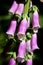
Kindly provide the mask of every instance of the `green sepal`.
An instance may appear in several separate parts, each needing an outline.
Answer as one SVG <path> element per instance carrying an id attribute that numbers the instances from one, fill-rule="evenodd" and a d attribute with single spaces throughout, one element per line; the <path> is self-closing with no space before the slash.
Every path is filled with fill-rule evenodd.
<path id="1" fill-rule="evenodd" d="M 33 58 L 33 54 L 26 53 L 25 56 L 25 61 L 29 60 L 29 59 Z"/>
<path id="2" fill-rule="evenodd" d="M 13 52 L 13 58 L 16 59 L 16 52 Z"/>
<path id="3" fill-rule="evenodd" d="M 32 36 L 32 34 L 28 32 L 27 32 L 26 36 L 28 37 L 26 38 L 31 38 Z"/>
<path id="4" fill-rule="evenodd" d="M 32 8 L 34 12 L 36 11 L 40 11 L 39 10 L 37 6 L 36 7 L 34 4 Z"/>

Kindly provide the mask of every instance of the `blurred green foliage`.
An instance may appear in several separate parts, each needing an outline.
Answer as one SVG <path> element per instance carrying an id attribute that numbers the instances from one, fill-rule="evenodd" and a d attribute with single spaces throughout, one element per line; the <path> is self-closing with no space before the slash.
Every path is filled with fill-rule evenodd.
<path id="1" fill-rule="evenodd" d="M 40 25 L 42 29 L 43 27 L 43 15 L 40 15 Z"/>

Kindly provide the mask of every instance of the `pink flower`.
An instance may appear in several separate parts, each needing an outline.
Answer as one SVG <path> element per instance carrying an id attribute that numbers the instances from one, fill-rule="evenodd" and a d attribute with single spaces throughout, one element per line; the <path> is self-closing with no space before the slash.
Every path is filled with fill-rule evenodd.
<path id="1" fill-rule="evenodd" d="M 27 29 L 28 23 L 26 19 L 24 18 L 21 22 L 19 28 L 17 35 L 20 40 L 22 40 L 25 36 L 26 31 Z"/>
<path id="2" fill-rule="evenodd" d="M 12 37 L 14 37 L 15 29 L 16 31 L 17 22 L 14 20 L 12 20 L 8 30 L 7 30 L 6 34 L 7 34 Z"/>
<path id="3" fill-rule="evenodd" d="M 28 23 L 28 27 L 30 27 L 30 17 L 29 16 L 27 21 Z"/>
<path id="4" fill-rule="evenodd" d="M 24 4 L 20 3 L 16 12 L 16 14 L 20 15 L 21 17 L 22 12 L 23 14 L 24 8 Z"/>
<path id="5" fill-rule="evenodd" d="M 11 7 L 8 11 L 14 14 L 16 11 L 18 7 L 18 5 L 16 1 L 14 0 L 14 1 Z"/>
<path id="6" fill-rule="evenodd" d="M 37 11 L 36 10 L 33 14 L 32 20 L 32 24 L 34 33 L 37 33 L 38 32 L 38 28 L 40 28 L 39 19 L 39 15 Z"/>
<path id="7" fill-rule="evenodd" d="M 36 50 L 34 49 L 39 49 L 39 48 L 37 44 L 37 34 L 33 34 L 32 37 L 31 41 L 32 51 Z"/>
<path id="8" fill-rule="evenodd" d="M 27 61 L 26 65 L 34 65 L 32 63 L 32 59 L 31 59 L 27 60 Z"/>
<path id="9" fill-rule="evenodd" d="M 16 61 L 13 59 L 15 58 L 11 58 L 8 64 L 9 65 L 16 65 Z"/>
<path id="10" fill-rule="evenodd" d="M 28 40 L 26 45 L 28 46 L 26 46 L 27 52 L 33 53 L 32 52 L 31 43 L 31 39 L 29 40 Z"/>
<path id="11" fill-rule="evenodd" d="M 24 56 L 26 52 L 26 42 L 24 41 L 22 41 L 19 46 L 18 51 L 17 59 L 19 63 L 20 61 L 21 63 L 24 62 Z"/>

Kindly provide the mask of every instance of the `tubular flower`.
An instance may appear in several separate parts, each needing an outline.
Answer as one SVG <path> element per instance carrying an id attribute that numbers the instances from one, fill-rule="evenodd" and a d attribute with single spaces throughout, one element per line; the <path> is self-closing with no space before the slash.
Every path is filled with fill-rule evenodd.
<path id="1" fill-rule="evenodd" d="M 15 29 L 16 31 L 17 22 L 14 20 L 12 20 L 9 28 L 6 33 L 7 34 L 12 37 L 14 37 Z"/>
<path id="2" fill-rule="evenodd" d="M 16 1 L 14 1 L 11 7 L 8 11 L 14 14 L 16 11 L 18 7 L 18 5 Z"/>
<path id="3" fill-rule="evenodd" d="M 20 41 L 21 40 L 25 37 L 25 35 L 27 29 L 28 23 L 26 19 L 24 18 L 21 22 L 19 28 L 17 35 Z"/>
<path id="4" fill-rule="evenodd" d="M 32 49 L 31 46 L 31 39 L 27 41 L 27 47 L 26 45 L 27 52 L 31 52 L 29 53 L 33 52 L 30 50 Z"/>
<path id="5" fill-rule="evenodd" d="M 22 62 L 20 63 L 24 62 L 24 56 L 26 52 L 26 42 L 23 40 L 20 44 L 18 49 L 18 53 L 17 58 L 18 62 Z"/>
<path id="6" fill-rule="evenodd" d="M 20 3 L 16 12 L 16 14 L 20 15 L 21 17 L 22 12 L 23 14 L 24 8 L 24 4 Z"/>
<path id="7" fill-rule="evenodd" d="M 31 41 L 32 51 L 36 50 L 34 49 L 39 49 L 39 48 L 37 44 L 37 34 L 33 34 L 32 37 Z"/>
<path id="8" fill-rule="evenodd" d="M 39 28 L 40 28 L 39 19 L 39 15 L 37 11 L 36 10 L 33 14 L 32 20 L 32 24 L 34 33 L 37 33 Z"/>

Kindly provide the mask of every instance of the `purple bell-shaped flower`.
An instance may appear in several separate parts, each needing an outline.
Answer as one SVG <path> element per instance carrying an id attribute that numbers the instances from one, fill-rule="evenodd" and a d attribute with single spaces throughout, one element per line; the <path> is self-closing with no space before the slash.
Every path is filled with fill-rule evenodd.
<path id="1" fill-rule="evenodd" d="M 21 17 L 22 12 L 23 14 L 24 8 L 24 4 L 20 3 L 16 12 L 16 14 L 20 15 Z"/>
<path id="2" fill-rule="evenodd" d="M 16 20 L 12 20 L 9 28 L 6 33 L 8 35 L 12 38 L 13 36 L 14 38 L 14 34 L 16 29 L 17 24 Z"/>
<path id="3" fill-rule="evenodd" d="M 18 5 L 16 1 L 14 0 L 14 1 L 11 7 L 8 11 L 14 14 L 16 11 L 18 7 Z"/>
<path id="4" fill-rule="evenodd" d="M 15 58 L 11 58 L 8 64 L 9 65 L 16 65 L 16 61 L 13 59 Z"/>
<path id="5" fill-rule="evenodd" d="M 33 14 L 32 20 L 33 32 L 36 33 L 37 33 L 39 28 L 40 28 L 39 19 L 39 15 L 37 11 L 36 10 Z"/>
<path id="6" fill-rule="evenodd" d="M 38 45 L 37 44 L 37 34 L 33 34 L 32 37 L 31 41 L 32 51 L 37 50 L 35 49 L 39 49 Z"/>
<path id="7" fill-rule="evenodd" d="M 26 52 L 26 42 L 23 40 L 20 44 L 18 49 L 18 53 L 17 58 L 18 62 L 22 62 L 20 63 L 24 62 L 24 56 Z"/>
<path id="8" fill-rule="evenodd" d="M 26 45 L 28 46 L 26 46 L 27 52 L 33 53 L 32 52 L 31 43 L 31 39 L 29 40 L 28 40 Z"/>
<path id="9" fill-rule="evenodd" d="M 25 17 L 20 23 L 19 29 L 17 35 L 20 41 L 21 40 L 25 37 L 25 35 L 27 29 L 28 23 Z"/>

